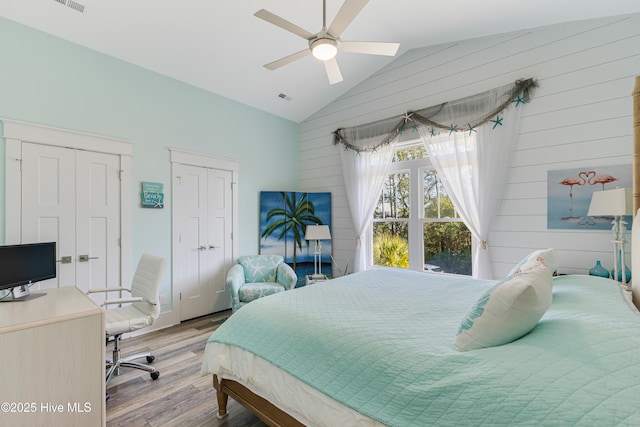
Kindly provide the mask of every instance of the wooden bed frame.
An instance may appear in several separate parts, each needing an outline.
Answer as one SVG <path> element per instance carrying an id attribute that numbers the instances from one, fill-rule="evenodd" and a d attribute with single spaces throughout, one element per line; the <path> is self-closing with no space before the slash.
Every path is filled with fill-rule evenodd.
<path id="1" fill-rule="evenodd" d="M 297 420 L 265 399 L 257 395 L 238 382 L 226 379 L 219 380 L 215 374 L 213 380 L 213 386 L 216 390 L 219 409 L 217 418 L 222 418 L 228 415 L 227 408 L 227 402 L 229 396 L 248 409 L 269 426 L 280 426 L 284 427 L 297 426 L 305 426 Z M 640 76 L 636 76 L 633 94 L 634 103 L 633 116 L 634 139 L 633 152 L 633 196 L 634 214 L 640 207 Z M 635 285 L 633 291 L 633 301 L 640 309 L 640 285 Z"/>
<path id="2" fill-rule="evenodd" d="M 632 94 L 633 98 L 633 144 L 632 167 L 632 174 L 633 180 L 632 184 L 633 202 L 633 208 L 634 218 L 640 207 L 640 76 L 636 76 L 634 90 Z M 640 309 L 640 281 L 636 278 L 632 278 L 632 300 L 635 306 Z M 634 261 L 633 256 L 633 247 L 634 243 L 632 238 L 632 266 L 640 265 L 640 254 Z M 636 242 L 636 247 L 640 247 L 640 243 Z M 636 230 L 637 226 L 633 229 Z"/>
<path id="3" fill-rule="evenodd" d="M 228 415 L 227 408 L 228 397 L 231 397 L 254 414 L 269 426 L 278 427 L 304 427 L 304 425 L 287 413 L 277 407 L 267 400 L 257 395 L 241 384 L 235 381 L 227 379 L 218 380 L 217 375 L 213 375 L 213 387 L 217 391 L 218 413 L 217 418 L 223 418 Z"/>

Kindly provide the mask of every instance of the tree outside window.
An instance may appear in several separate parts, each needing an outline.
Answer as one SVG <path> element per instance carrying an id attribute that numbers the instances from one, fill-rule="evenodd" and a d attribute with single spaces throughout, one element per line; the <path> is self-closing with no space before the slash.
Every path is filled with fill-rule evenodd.
<path id="1" fill-rule="evenodd" d="M 375 265 L 405 268 L 409 268 L 409 233 L 410 197 L 409 193 L 410 181 L 408 172 L 397 172 L 389 175 L 385 181 L 382 192 L 374 213 L 374 226 L 373 259 Z"/>
<path id="2" fill-rule="evenodd" d="M 471 242 L 471 233 L 458 215 L 451 200 L 445 191 L 434 170 L 426 169 L 423 173 L 424 200 L 423 237 L 424 269 L 430 271 L 442 271 L 450 273 L 472 275 Z"/>

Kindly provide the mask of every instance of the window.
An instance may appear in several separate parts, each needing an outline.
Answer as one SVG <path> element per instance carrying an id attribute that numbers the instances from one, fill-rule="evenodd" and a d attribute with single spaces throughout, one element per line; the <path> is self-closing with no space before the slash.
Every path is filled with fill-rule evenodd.
<path id="1" fill-rule="evenodd" d="M 422 143 L 416 141 L 397 145 L 390 173 L 385 182 L 374 213 L 371 248 L 373 265 L 405 268 L 420 271 L 442 272 L 471 275 L 471 234 L 460 218 L 442 185 Z"/>

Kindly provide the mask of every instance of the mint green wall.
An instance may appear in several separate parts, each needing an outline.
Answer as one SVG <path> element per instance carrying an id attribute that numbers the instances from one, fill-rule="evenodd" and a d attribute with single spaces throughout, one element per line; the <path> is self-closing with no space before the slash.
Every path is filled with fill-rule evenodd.
<path id="1" fill-rule="evenodd" d="M 147 251 L 169 257 L 171 253 L 170 166 L 168 148 L 176 148 L 239 160 L 239 254 L 258 253 L 259 191 L 264 190 L 297 190 L 299 151 L 299 126 L 295 123 L 149 71 L 4 19 L 0 17 L 0 117 L 123 139 L 134 142 L 133 171 L 133 267 L 141 254 Z M 161 182 L 165 184 L 167 208 L 160 210 L 143 209 L 139 207 L 140 181 Z M 0 152 L 0 242 L 5 242 L 5 176 L 4 165 L 5 149 L 3 141 Z"/>

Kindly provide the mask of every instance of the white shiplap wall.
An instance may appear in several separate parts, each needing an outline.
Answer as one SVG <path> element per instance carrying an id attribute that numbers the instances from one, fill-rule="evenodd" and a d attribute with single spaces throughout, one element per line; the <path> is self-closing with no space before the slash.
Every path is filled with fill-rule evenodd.
<path id="1" fill-rule="evenodd" d="M 501 278 L 518 261 L 535 248 L 556 247 L 561 273 L 586 273 L 598 258 L 607 266 L 612 267 L 612 249 L 609 231 L 547 230 L 547 172 L 551 170 L 595 166 L 631 164 L 632 142 L 632 98 L 635 76 L 640 74 L 640 13 L 551 26 L 495 36 L 411 50 L 337 100 L 301 124 L 300 177 L 302 191 L 331 191 L 333 207 L 333 249 L 335 258 L 343 262 L 354 257 L 355 237 L 345 193 L 340 161 L 340 147 L 333 145 L 332 132 L 337 128 L 351 126 L 393 116 L 401 116 L 404 112 L 467 96 L 510 83 L 520 78 L 536 78 L 539 84 L 530 103 L 524 107 L 516 148 L 515 158 L 506 190 L 489 238 L 494 275 Z"/>

